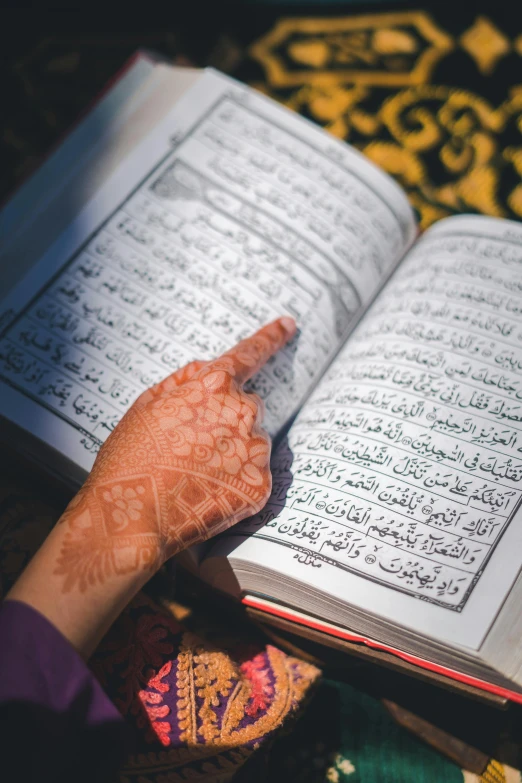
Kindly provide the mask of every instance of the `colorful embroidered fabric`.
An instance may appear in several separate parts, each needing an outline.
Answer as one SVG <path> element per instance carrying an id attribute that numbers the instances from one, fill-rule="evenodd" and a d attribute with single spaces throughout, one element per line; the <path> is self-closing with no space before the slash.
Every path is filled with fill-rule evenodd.
<path id="1" fill-rule="evenodd" d="M 121 780 L 129 783 L 161 780 L 160 771 L 169 775 L 168 780 L 228 780 L 255 750 L 271 736 L 300 705 L 319 673 L 315 667 L 287 655 L 270 645 L 252 650 L 252 645 L 237 646 L 226 651 L 197 637 L 183 628 L 144 595 L 140 595 L 115 625 L 91 661 L 93 670 L 121 712 L 135 729 L 134 752 L 121 772 Z"/>
<path id="2" fill-rule="evenodd" d="M 162 783 L 187 780 L 202 781 L 228 781 L 243 765 L 302 705 L 319 676 L 319 669 L 272 646 L 253 641 L 251 636 L 234 635 L 216 642 L 200 638 L 177 621 L 172 613 L 141 592 L 113 626 L 90 661 L 91 669 L 132 729 L 133 751 L 121 772 L 120 783 Z M 60 515 L 51 502 L 48 506 L 30 494 L 27 484 L 17 487 L 10 480 L 2 480 L 0 486 L 0 597 L 5 594 Z M 222 638 L 227 626 L 222 622 Z"/>

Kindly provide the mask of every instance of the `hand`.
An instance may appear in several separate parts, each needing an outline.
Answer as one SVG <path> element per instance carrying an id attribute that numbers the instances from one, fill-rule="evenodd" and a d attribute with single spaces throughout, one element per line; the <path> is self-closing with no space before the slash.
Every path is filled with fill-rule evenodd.
<path id="1" fill-rule="evenodd" d="M 22 601 L 42 613 L 87 659 L 117 616 L 165 559 L 188 545 L 202 541 L 262 508 L 271 491 L 270 440 L 261 427 L 263 406 L 259 398 L 244 391 L 243 386 L 296 332 L 295 322 L 284 317 L 268 325 L 213 362 L 193 362 L 148 391 L 137 400 L 102 447 L 89 477 L 5 599 Z"/>
<path id="2" fill-rule="evenodd" d="M 140 396 L 123 418 L 100 451 L 88 480 L 59 522 L 66 529 L 54 574 L 63 579 L 64 592 L 78 589 L 82 592 L 115 577 L 142 571 L 152 573 L 169 557 L 186 547 L 203 541 L 260 510 L 267 501 L 271 490 L 270 458 L 271 440 L 261 426 L 263 403 L 256 395 L 245 392 L 243 386 L 295 333 L 295 323 L 290 318 L 282 318 L 261 329 L 216 360 L 189 364 Z"/>

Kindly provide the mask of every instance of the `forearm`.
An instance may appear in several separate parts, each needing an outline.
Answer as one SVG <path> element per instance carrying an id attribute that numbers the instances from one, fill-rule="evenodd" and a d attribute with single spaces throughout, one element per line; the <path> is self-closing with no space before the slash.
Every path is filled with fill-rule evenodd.
<path id="1" fill-rule="evenodd" d="M 17 600 L 34 608 L 51 622 L 85 659 L 90 656 L 103 636 L 120 613 L 161 564 L 161 559 L 155 559 L 155 568 L 129 567 L 116 570 L 113 563 L 116 549 L 111 541 L 105 538 L 101 543 L 105 545 L 105 557 L 100 558 L 99 540 L 94 542 L 93 536 L 87 535 L 82 543 L 84 553 L 92 552 L 92 558 L 84 558 L 82 569 L 73 556 L 69 556 L 74 528 L 92 533 L 96 526 L 86 518 L 86 508 L 93 506 L 91 495 L 93 489 L 88 482 L 67 510 L 8 594 L 5 600 Z"/>

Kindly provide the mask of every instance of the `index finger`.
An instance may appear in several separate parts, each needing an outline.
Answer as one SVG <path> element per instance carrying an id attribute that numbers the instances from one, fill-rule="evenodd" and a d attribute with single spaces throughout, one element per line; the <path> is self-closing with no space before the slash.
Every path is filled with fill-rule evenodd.
<path id="1" fill-rule="evenodd" d="M 266 363 L 276 353 L 296 334 L 297 328 L 295 321 L 291 317 L 284 316 L 259 329 L 255 334 L 241 341 L 217 360 L 224 359 L 232 360 L 236 380 L 239 384 L 243 384 L 256 374 Z"/>

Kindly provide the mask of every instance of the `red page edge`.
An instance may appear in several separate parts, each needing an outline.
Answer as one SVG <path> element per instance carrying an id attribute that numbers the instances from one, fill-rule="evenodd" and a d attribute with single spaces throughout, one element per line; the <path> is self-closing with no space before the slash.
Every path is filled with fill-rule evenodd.
<path id="1" fill-rule="evenodd" d="M 504 688 L 431 662 L 380 643 L 373 640 L 344 630 L 340 628 L 331 628 L 315 619 L 309 618 L 302 618 L 293 614 L 291 610 L 283 608 L 269 607 L 250 596 L 246 596 L 241 599 L 243 604 L 273 615 L 319 631 L 351 642 L 364 644 L 370 648 L 390 653 L 414 665 L 468 685 L 497 695 L 522 705 L 522 694 Z"/>

